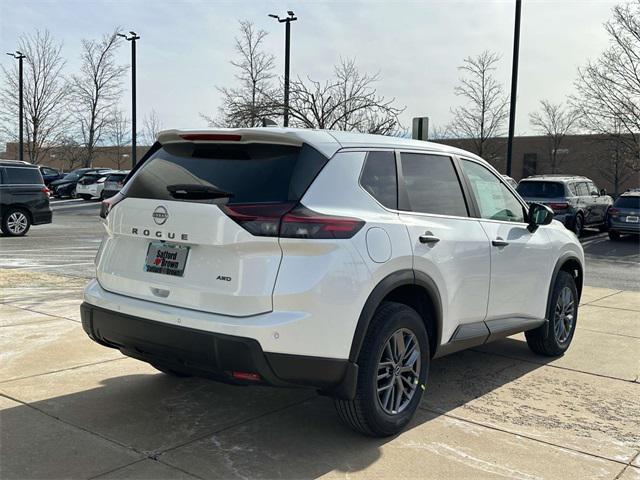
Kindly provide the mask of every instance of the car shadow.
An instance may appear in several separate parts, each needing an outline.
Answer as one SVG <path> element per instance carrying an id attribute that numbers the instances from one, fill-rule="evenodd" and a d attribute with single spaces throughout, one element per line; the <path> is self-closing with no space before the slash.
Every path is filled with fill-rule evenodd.
<path id="1" fill-rule="evenodd" d="M 1 413 L 2 424 L 1 441 L 13 453 L 2 455 L 4 478 L 53 477 L 52 471 L 39 469 L 57 462 L 72 450 L 78 455 L 78 445 L 66 445 L 50 432 L 45 436 L 38 429 L 38 423 L 24 421 L 35 409 L 78 428 L 78 434 L 89 432 L 148 457 L 206 478 L 254 477 L 271 478 L 316 478 L 332 471 L 353 472 L 364 470 L 380 459 L 382 447 L 394 438 L 369 438 L 354 432 L 341 424 L 333 409 L 332 400 L 308 390 L 232 386 L 195 378 L 179 378 L 149 372 L 146 367 L 140 366 L 142 373 L 118 374 L 116 364 L 130 360 L 119 360 L 92 368 L 96 381 L 87 381 L 91 388 L 78 387 L 86 383 L 75 376 L 90 375 L 81 369 L 41 377 L 43 383 L 26 381 L 30 386 L 20 387 L 21 380 L 13 388 L 24 388 L 28 395 L 43 395 L 39 385 L 46 385 L 47 391 L 85 389 L 5 409 Z M 529 362 L 485 352 L 466 351 L 432 361 L 429 381 L 420 408 L 406 431 L 430 425 L 443 415 L 493 392 L 542 366 L 544 362 Z M 527 349 L 526 343 L 508 339 L 506 353 L 514 349 L 520 352 Z M 0 390 L 17 399 L 22 395 L 0 385 Z M 89 442 L 83 448 L 96 448 Z"/>

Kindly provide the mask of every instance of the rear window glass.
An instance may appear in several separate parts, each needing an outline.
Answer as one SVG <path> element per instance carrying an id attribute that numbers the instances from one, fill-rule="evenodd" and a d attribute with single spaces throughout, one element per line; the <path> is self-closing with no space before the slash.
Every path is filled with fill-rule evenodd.
<path id="1" fill-rule="evenodd" d="M 35 168 L 6 167 L 5 170 L 4 183 L 9 184 L 42 184 L 43 182 L 39 169 Z"/>
<path id="2" fill-rule="evenodd" d="M 531 181 L 522 181 L 518 184 L 517 191 L 523 197 L 555 198 L 565 196 L 564 184 L 557 182 Z"/>
<path id="3" fill-rule="evenodd" d="M 384 206 L 388 208 L 397 209 L 397 185 L 395 156 L 394 152 L 388 151 L 376 151 L 368 153 L 362 173 L 360 181 L 362 187 Z"/>
<path id="4" fill-rule="evenodd" d="M 123 192 L 126 197 L 145 198 L 164 200 L 179 200 L 172 196 L 167 187 L 174 185 L 189 185 L 211 187 L 231 194 L 228 204 L 247 203 L 295 202 L 300 199 L 317 174 L 327 162 L 327 158 L 308 145 L 300 147 L 265 144 L 241 144 L 237 145 L 180 143 L 164 146 L 153 154 L 127 183 Z"/>
<path id="5" fill-rule="evenodd" d="M 106 180 L 108 182 L 119 182 L 123 180 L 126 176 L 126 174 L 112 174 L 108 176 Z"/>
<path id="6" fill-rule="evenodd" d="M 615 201 L 614 206 L 620 208 L 626 208 L 640 210 L 640 196 L 621 196 Z"/>

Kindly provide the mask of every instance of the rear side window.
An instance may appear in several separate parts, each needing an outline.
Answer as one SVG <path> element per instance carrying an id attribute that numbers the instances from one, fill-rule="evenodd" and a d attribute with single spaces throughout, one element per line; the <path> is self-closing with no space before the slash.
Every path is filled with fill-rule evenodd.
<path id="1" fill-rule="evenodd" d="M 126 184 L 123 194 L 128 197 L 145 198 L 163 200 L 177 200 L 167 188 L 173 185 L 185 185 L 209 187 L 232 195 L 229 199 L 228 204 L 297 202 L 326 163 L 328 159 L 311 147 L 305 144 L 301 147 L 265 144 L 207 144 L 181 143 L 163 146 L 152 155 Z"/>
<path id="2" fill-rule="evenodd" d="M 36 168 L 5 167 L 4 183 L 9 184 L 42 184 L 43 182 L 40 171 Z"/>
<path id="3" fill-rule="evenodd" d="M 615 201 L 614 206 L 620 208 L 627 208 L 631 209 L 640 210 L 640 196 L 621 196 Z"/>
<path id="4" fill-rule="evenodd" d="M 363 169 L 360 181 L 363 188 L 385 207 L 393 209 L 397 209 L 397 182 L 395 158 L 394 152 L 388 151 L 375 151 L 368 153 Z"/>
<path id="5" fill-rule="evenodd" d="M 582 182 L 577 184 L 576 185 L 577 196 L 589 196 L 589 190 L 587 184 L 587 183 Z"/>
<path id="6" fill-rule="evenodd" d="M 415 212 L 447 215 L 464 217 L 468 216 L 467 208 L 458 178 L 453 166 L 451 158 L 445 156 L 409 153 L 401 153 L 402 176 L 409 203 L 408 208 Z"/>
<path id="7" fill-rule="evenodd" d="M 559 182 L 541 181 L 521 181 L 517 188 L 518 193 L 523 197 L 553 198 L 564 197 L 565 195 L 564 184 Z"/>

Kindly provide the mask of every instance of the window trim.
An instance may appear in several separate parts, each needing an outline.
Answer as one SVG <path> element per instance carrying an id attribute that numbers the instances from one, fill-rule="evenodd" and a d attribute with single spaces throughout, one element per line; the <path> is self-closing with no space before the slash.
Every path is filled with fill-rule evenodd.
<path id="1" fill-rule="evenodd" d="M 449 218 L 467 219 L 476 217 L 474 209 L 470 203 L 468 194 L 465 184 L 462 180 L 460 166 L 458 165 L 456 156 L 452 153 L 444 152 L 432 152 L 425 150 L 395 149 L 398 193 L 398 212 L 419 215 L 432 215 L 440 217 Z M 459 186 L 467 212 L 466 216 L 451 215 L 426 212 L 417 212 L 412 209 L 410 203 L 408 193 L 405 187 L 404 176 L 402 168 L 401 157 L 402 153 L 415 154 L 442 157 L 449 160 L 451 164 Z"/>
<path id="2" fill-rule="evenodd" d="M 458 156 L 461 171 L 466 183 L 467 183 L 474 206 L 478 220 L 509 225 L 528 225 L 527 219 L 529 213 L 529 209 L 528 205 L 520 196 L 504 179 L 495 169 L 480 162 L 475 159 L 463 156 Z M 462 166 L 462 162 L 463 160 L 472 162 L 482 167 L 490 173 L 504 186 L 511 192 L 523 208 L 524 218 L 524 222 L 515 222 L 503 220 L 491 219 L 484 218 L 480 215 L 480 211 L 477 199 L 472 189 L 470 181 Z"/>

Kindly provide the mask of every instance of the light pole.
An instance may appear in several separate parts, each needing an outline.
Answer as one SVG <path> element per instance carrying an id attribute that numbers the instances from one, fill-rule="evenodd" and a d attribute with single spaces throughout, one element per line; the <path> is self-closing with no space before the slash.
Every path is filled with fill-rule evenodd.
<path id="1" fill-rule="evenodd" d="M 518 68 L 519 52 L 520 23 L 521 15 L 521 0 L 516 0 L 514 32 L 513 57 L 512 64 L 511 94 L 510 103 L 509 129 L 508 140 L 506 173 L 508 176 L 512 176 L 512 159 L 513 141 L 515 122 L 517 87 Z"/>
<path id="2" fill-rule="evenodd" d="M 24 157 L 23 138 L 23 123 L 24 119 L 23 108 L 23 60 L 25 56 L 22 52 L 18 51 L 14 53 L 6 53 L 19 61 L 19 66 L 19 133 L 19 160 L 23 161 Z"/>
<path id="3" fill-rule="evenodd" d="M 288 16 L 284 18 L 280 18 L 278 15 L 272 14 L 268 16 L 276 19 L 281 23 L 285 23 L 285 62 L 284 85 L 284 119 L 283 123 L 286 128 L 288 126 L 289 112 L 289 80 L 290 58 L 290 23 L 297 20 L 293 11 L 287 11 Z"/>
<path id="4" fill-rule="evenodd" d="M 136 131 L 137 133 L 136 124 L 136 40 L 141 39 L 134 31 L 130 31 L 128 36 L 125 34 L 118 33 L 118 36 L 122 37 L 131 42 L 131 55 L 132 77 L 132 149 L 131 156 L 132 168 L 135 167 L 136 161 Z"/>

